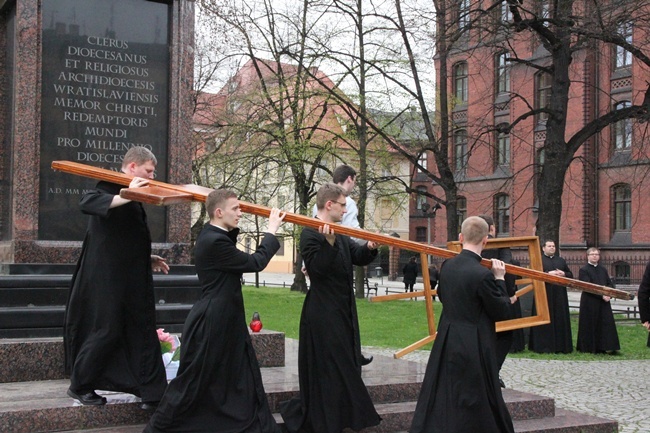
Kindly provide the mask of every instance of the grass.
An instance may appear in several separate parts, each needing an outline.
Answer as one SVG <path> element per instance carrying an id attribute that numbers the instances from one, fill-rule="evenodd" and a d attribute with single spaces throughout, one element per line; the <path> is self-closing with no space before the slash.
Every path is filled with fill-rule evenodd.
<path id="1" fill-rule="evenodd" d="M 412 301 L 396 301 L 377 303 L 372 303 L 365 300 L 357 300 L 362 345 L 397 349 L 401 349 L 424 337 L 428 334 L 424 303 Z M 269 329 L 284 332 L 288 338 L 298 339 L 300 315 L 304 298 L 303 294 L 291 291 L 287 288 L 257 288 L 245 286 L 243 290 L 246 308 L 246 317 L 252 317 L 254 311 L 259 312 L 265 329 Z M 617 355 L 598 355 L 586 354 L 575 351 L 570 354 L 538 354 L 527 350 L 510 356 L 519 358 L 592 361 L 597 360 L 629 360 L 650 359 L 650 349 L 646 345 L 648 333 L 639 322 L 621 322 L 617 327 L 621 348 Z M 577 336 L 577 319 L 572 319 L 572 327 L 574 348 Z M 435 318 L 439 319 L 442 307 L 437 301 L 434 305 Z M 432 345 L 426 345 L 422 349 L 429 350 Z"/>

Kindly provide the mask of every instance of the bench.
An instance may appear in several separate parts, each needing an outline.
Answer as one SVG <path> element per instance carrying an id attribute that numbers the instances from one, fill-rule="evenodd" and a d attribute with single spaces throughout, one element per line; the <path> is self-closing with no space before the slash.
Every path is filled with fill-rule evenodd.
<path id="1" fill-rule="evenodd" d="M 371 290 L 374 290 L 375 294 L 376 297 L 377 295 L 378 287 L 378 283 L 375 282 L 373 287 L 371 287 L 369 281 L 367 277 L 363 279 L 366 287 L 366 297 L 368 297 L 370 293 Z"/>
<path id="2" fill-rule="evenodd" d="M 385 292 L 387 296 L 390 293 L 406 293 L 406 292 L 405 288 L 389 287 L 385 287 Z"/>

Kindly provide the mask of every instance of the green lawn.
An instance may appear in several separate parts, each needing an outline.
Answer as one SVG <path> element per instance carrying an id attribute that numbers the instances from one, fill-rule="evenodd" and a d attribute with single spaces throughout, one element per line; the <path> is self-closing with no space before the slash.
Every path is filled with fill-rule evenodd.
<path id="1" fill-rule="evenodd" d="M 357 300 L 362 345 L 400 349 L 428 335 L 425 311 L 423 302 L 407 301 L 396 301 L 377 303 L 372 303 L 365 300 Z M 287 288 L 257 288 L 245 286 L 243 290 L 245 301 L 247 318 L 252 317 L 254 311 L 259 312 L 265 329 L 282 331 L 290 338 L 298 338 L 299 321 L 304 295 L 300 293 L 292 292 Z M 528 351 L 509 355 L 515 357 L 542 359 L 575 360 L 613 360 L 650 359 L 650 348 L 646 347 L 647 331 L 638 323 L 626 322 L 617 326 L 622 350 L 616 355 L 593 355 L 579 353 L 575 351 L 571 354 L 538 354 Z M 577 320 L 573 320 L 573 328 L 574 348 L 577 335 Z M 436 302 L 434 308 L 436 318 L 440 317 L 441 305 Z M 431 349 L 429 344 L 423 349 Z"/>

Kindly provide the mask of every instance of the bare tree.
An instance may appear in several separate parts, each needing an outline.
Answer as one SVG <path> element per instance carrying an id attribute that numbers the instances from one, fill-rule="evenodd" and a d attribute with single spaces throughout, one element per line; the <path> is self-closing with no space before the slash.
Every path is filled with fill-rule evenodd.
<path id="1" fill-rule="evenodd" d="M 562 197 L 567 185 L 567 176 L 574 161 L 579 159 L 585 166 L 585 170 L 593 170 L 596 162 L 588 152 L 578 152 L 585 146 L 595 146 L 593 140 L 602 132 L 629 118 L 644 123 L 650 114 L 650 87 L 646 85 L 639 95 L 634 95 L 634 103 L 624 107 L 615 107 L 612 102 L 604 109 L 596 107 L 585 117 L 584 124 L 577 128 L 567 123 L 572 95 L 576 87 L 587 89 L 583 92 L 595 98 L 611 98 L 609 89 L 600 87 L 594 72 L 588 73 L 578 69 L 577 65 L 584 69 L 590 64 L 597 64 L 599 54 L 604 52 L 603 58 L 608 60 L 610 51 L 617 62 L 616 56 L 633 58 L 645 72 L 650 65 L 648 46 L 650 1 L 642 0 L 624 0 L 613 2 L 606 0 L 573 0 L 521 2 L 517 0 L 491 1 L 488 8 L 481 8 L 480 1 L 472 11 L 476 24 L 475 31 L 483 25 L 485 45 L 493 44 L 495 52 L 506 50 L 508 64 L 531 71 L 530 76 L 538 80 L 543 77 L 548 90 L 543 101 L 534 100 L 515 89 L 511 92 L 509 101 L 525 104 L 528 108 L 506 127 L 501 127 L 503 132 L 511 132 L 532 119 L 544 128 L 545 139 L 540 149 L 530 148 L 536 168 L 530 182 L 535 184 L 539 212 L 536 224 L 536 234 L 545 239 L 553 239 L 558 243 L 563 205 Z M 531 57 L 531 46 L 536 54 Z"/>
<path id="2" fill-rule="evenodd" d="M 331 154 L 336 145 L 336 137 L 329 133 L 330 125 L 323 125 L 331 115 L 330 96 L 315 84 L 309 74 L 319 74 L 317 60 L 308 63 L 303 54 L 307 35 L 312 25 L 309 21 L 308 13 L 309 1 L 304 1 L 300 6 L 284 10 L 276 9 L 271 1 L 237 1 L 226 4 L 221 1 L 203 0 L 201 5 L 232 33 L 240 43 L 231 46 L 231 56 L 246 59 L 246 66 L 251 72 L 242 83 L 237 74 L 226 83 L 232 90 L 227 98 L 233 109 L 233 114 L 246 112 L 245 117 L 219 125 L 221 129 L 244 128 L 258 151 L 262 149 L 265 157 L 277 162 L 286 172 L 291 174 L 298 214 L 308 214 L 310 201 L 315 194 L 316 176 L 326 157 Z M 295 278 L 292 290 L 307 291 L 305 276 L 301 271 L 302 260 L 298 251 L 294 267 Z M 297 58 L 292 58 L 287 55 L 290 46 Z M 299 238 L 299 228 L 296 227 L 295 239 Z"/>

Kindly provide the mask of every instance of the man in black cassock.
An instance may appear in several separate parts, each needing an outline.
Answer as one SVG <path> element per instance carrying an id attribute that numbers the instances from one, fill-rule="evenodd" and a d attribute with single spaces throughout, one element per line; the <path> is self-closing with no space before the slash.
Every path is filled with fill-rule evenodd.
<path id="1" fill-rule="evenodd" d="M 142 398 L 144 409 L 150 410 L 162 397 L 167 383 L 155 322 L 155 305 L 152 270 L 167 273 L 169 267 L 162 258 L 151 254 L 151 240 L 144 209 L 140 203 L 124 199 L 119 196 L 121 185 L 101 181 L 95 189 L 83 195 L 80 202 L 82 212 L 90 215 L 89 224 L 72 282 L 64 319 L 65 370 L 71 381 L 68 395 L 86 405 L 104 405 L 107 399 L 96 394 L 97 389 L 130 393 Z M 127 152 L 122 162 L 122 172 L 134 176 L 129 188 L 145 187 L 154 174 L 157 158 L 145 147 L 134 147 Z"/>
<path id="2" fill-rule="evenodd" d="M 238 222 L 242 214 L 237 196 L 231 191 L 220 189 L 209 193 L 205 206 L 210 219 L 198 236 L 195 248 L 195 265 L 202 289 L 202 297 L 194 304 L 183 327 L 180 361 L 177 375 L 170 383 L 156 411 L 143 432 L 231 433 L 242 432 L 281 433 L 271 413 L 262 381 L 261 374 L 246 323 L 241 281 L 242 273 L 262 271 L 281 246 L 275 235 L 284 218 L 278 209 L 271 209 L 267 231 L 254 254 L 249 254 L 237 249 Z"/>
<path id="3" fill-rule="evenodd" d="M 550 317 L 550 324 L 532 327 L 530 331 L 529 350 L 539 353 L 571 353 L 573 349 L 570 315 L 566 287 L 552 284 L 545 283 Z M 556 254 L 555 241 L 547 240 L 544 244 L 542 257 L 543 271 L 553 275 L 569 278 L 574 277 L 565 260 Z M 537 314 L 533 301 L 533 315 Z"/>
<path id="4" fill-rule="evenodd" d="M 311 282 L 311 287 L 305 298 L 300 320 L 298 365 L 299 371 L 300 397 L 281 403 L 281 413 L 289 432 L 326 433 L 341 433 L 346 427 L 355 431 L 380 424 L 380 420 L 361 377 L 361 363 L 355 349 L 359 344 L 355 326 L 357 320 L 355 300 L 353 290 L 353 265 L 362 266 L 369 264 L 377 254 L 377 244 L 370 242 L 361 245 L 346 236 L 335 234 L 336 228 L 346 211 L 346 192 L 338 185 L 329 183 L 322 186 L 317 193 L 317 217 L 325 224 L 318 230 L 305 228 L 301 234 L 300 248 Z"/>
<path id="5" fill-rule="evenodd" d="M 444 262 L 441 266 L 438 293 L 443 309 L 409 433 L 514 433 L 512 420 L 504 401 L 498 378 L 498 367 L 495 353 L 496 341 L 495 322 L 508 319 L 511 301 L 506 292 L 505 281 L 505 263 L 493 258 L 491 271 L 481 265 L 481 253 L 488 239 L 488 225 L 481 217 L 469 217 L 463 222 L 459 239 L 463 246 L 462 251 L 455 257 Z"/>
<path id="6" fill-rule="evenodd" d="M 650 332 L 650 261 L 646 267 L 637 294 L 640 317 L 641 322 L 646 329 Z M 650 347 L 650 334 L 648 334 L 647 346 Z"/>
<path id="7" fill-rule="evenodd" d="M 610 296 L 582 292 L 580 303 L 579 323 L 576 349 L 581 352 L 595 353 L 614 352 L 620 350 L 620 344 L 610 302 Z M 587 250 L 588 264 L 579 269 L 579 280 L 610 287 L 614 287 L 606 269 L 598 263 L 600 258 L 600 251 L 596 248 L 592 247 Z"/>

